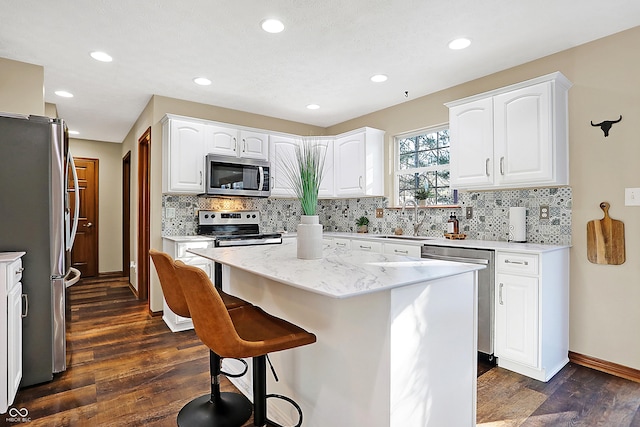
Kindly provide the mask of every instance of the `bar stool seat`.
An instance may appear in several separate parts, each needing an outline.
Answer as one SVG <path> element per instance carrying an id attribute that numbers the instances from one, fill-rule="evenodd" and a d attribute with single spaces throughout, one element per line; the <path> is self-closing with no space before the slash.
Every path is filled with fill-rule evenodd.
<path id="1" fill-rule="evenodd" d="M 316 341 L 315 335 L 287 321 L 269 314 L 260 308 L 252 305 L 239 307 L 233 310 L 226 310 L 221 296 L 212 288 L 210 280 L 204 272 L 196 267 L 188 266 L 180 261 L 175 261 L 175 269 L 192 317 L 196 333 L 203 343 L 213 351 L 223 357 L 244 358 L 253 357 L 254 426 L 266 426 L 266 377 L 265 358 L 268 353 L 289 349 L 310 344 Z"/>
<path id="2" fill-rule="evenodd" d="M 181 409 L 177 418 L 177 424 L 181 427 L 240 427 L 251 417 L 252 405 L 246 397 L 238 393 L 220 392 L 219 377 L 221 373 L 221 357 L 210 349 L 211 393 L 192 400 Z M 151 249 L 149 253 L 154 263 L 167 304 L 173 312 L 183 317 L 191 318 L 191 313 L 176 274 L 174 261 L 168 254 Z M 226 310 L 234 310 L 240 307 L 248 307 L 252 305 L 246 301 L 211 287 L 219 294 Z"/>

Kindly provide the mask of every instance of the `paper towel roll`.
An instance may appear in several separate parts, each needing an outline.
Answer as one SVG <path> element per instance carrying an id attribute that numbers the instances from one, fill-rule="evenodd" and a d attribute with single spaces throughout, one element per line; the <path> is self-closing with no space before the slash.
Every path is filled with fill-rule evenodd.
<path id="1" fill-rule="evenodd" d="M 518 242 L 526 242 L 526 207 L 510 207 L 509 212 L 509 241 Z"/>

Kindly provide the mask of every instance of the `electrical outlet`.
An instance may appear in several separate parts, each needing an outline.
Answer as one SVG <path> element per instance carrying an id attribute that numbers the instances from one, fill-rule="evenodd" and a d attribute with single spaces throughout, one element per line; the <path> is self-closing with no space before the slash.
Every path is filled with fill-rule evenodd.
<path id="1" fill-rule="evenodd" d="M 639 206 L 640 204 L 640 188 L 625 188 L 625 206 Z"/>
<path id="2" fill-rule="evenodd" d="M 539 218 L 541 220 L 548 220 L 550 217 L 549 205 L 540 205 Z"/>
<path id="3" fill-rule="evenodd" d="M 469 207 L 471 206 L 467 207 L 466 208 L 466 219 L 472 219 L 473 215 L 473 207 Z"/>
<path id="4" fill-rule="evenodd" d="M 382 208 L 376 208 L 375 213 L 375 217 L 378 218 L 383 218 L 384 214 L 384 209 Z"/>

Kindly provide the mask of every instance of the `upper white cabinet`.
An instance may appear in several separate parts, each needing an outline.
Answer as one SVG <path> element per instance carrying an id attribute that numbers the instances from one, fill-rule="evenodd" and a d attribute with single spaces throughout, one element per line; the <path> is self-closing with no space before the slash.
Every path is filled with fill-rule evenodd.
<path id="1" fill-rule="evenodd" d="M 192 193 L 196 194 L 203 193 L 205 184 L 204 167 L 205 125 L 201 122 L 166 117 L 163 123 L 163 193 Z"/>
<path id="2" fill-rule="evenodd" d="M 210 153 L 237 157 L 267 160 L 269 155 L 269 135 L 265 133 L 215 125 L 207 125 L 205 135 L 205 155 Z"/>
<path id="3" fill-rule="evenodd" d="M 296 148 L 299 144 L 299 140 L 293 137 L 276 135 L 271 135 L 270 140 L 270 149 L 271 167 L 270 172 L 271 196 L 295 197 L 294 191 L 290 184 L 286 174 L 286 165 L 296 157 Z"/>
<path id="4" fill-rule="evenodd" d="M 374 196 L 379 196 L 383 195 L 384 176 L 383 157 L 384 131 L 371 128 L 362 128 L 336 137 L 334 148 L 335 188 L 335 195 L 341 197 Z"/>
<path id="5" fill-rule="evenodd" d="M 561 73 L 557 72 L 542 77 L 483 94 L 448 103 L 451 135 L 451 187 L 458 189 L 487 189 L 529 187 L 536 185 L 568 185 L 568 157 L 567 94 L 571 84 Z"/>
<path id="6" fill-rule="evenodd" d="M 384 191 L 383 153 L 384 131 L 371 128 L 363 128 L 336 136 L 308 137 L 284 134 L 270 134 L 259 129 L 242 128 L 210 121 L 167 114 L 162 121 L 163 127 L 163 193 L 204 194 L 206 182 L 205 155 L 212 154 L 241 158 L 270 160 L 271 195 L 277 197 L 296 197 L 284 173 L 283 163 L 290 159 L 295 159 L 295 148 L 304 138 L 319 143 L 325 154 L 324 172 L 319 191 L 319 198 L 371 196 L 382 196 Z"/>

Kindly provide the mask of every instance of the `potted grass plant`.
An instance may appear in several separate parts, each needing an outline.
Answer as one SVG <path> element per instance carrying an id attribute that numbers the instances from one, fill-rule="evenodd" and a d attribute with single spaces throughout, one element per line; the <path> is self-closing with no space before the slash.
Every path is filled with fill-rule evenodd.
<path id="1" fill-rule="evenodd" d="M 425 206 L 426 204 L 426 200 L 428 197 L 428 191 L 424 188 L 420 188 L 416 190 L 415 194 L 415 198 L 418 202 L 420 206 Z"/>
<path id="2" fill-rule="evenodd" d="M 366 233 L 368 232 L 368 228 L 369 220 L 366 216 L 362 216 L 356 220 L 357 230 L 358 233 Z"/>
<path id="3" fill-rule="evenodd" d="M 302 212 L 300 223 L 297 228 L 297 257 L 303 259 L 317 259 L 322 257 L 322 229 L 317 212 L 319 188 L 322 181 L 326 151 L 320 142 L 308 139 L 304 139 L 295 147 L 295 156 L 282 158 L 282 169 L 287 180 L 301 204 Z"/>

